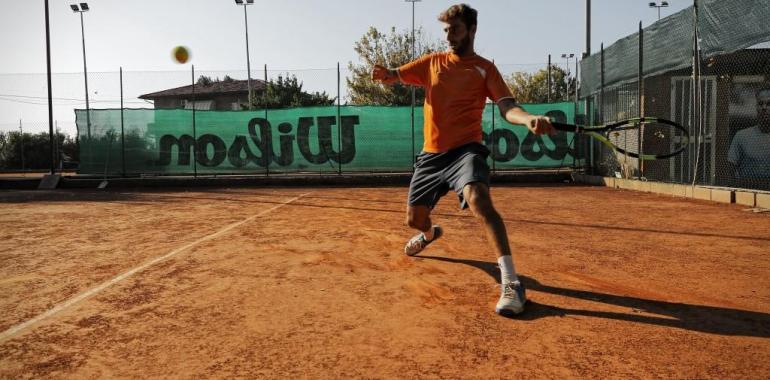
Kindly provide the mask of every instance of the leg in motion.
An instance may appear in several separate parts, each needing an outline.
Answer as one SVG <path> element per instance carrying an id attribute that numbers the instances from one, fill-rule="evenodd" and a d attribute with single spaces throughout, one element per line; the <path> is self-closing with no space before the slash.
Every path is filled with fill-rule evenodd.
<path id="1" fill-rule="evenodd" d="M 501 217 L 494 207 L 489 192 L 489 187 L 483 182 L 473 182 L 463 187 L 463 196 L 474 215 L 481 222 L 487 237 L 494 249 L 501 271 L 501 285 L 502 289 L 500 299 L 496 307 L 496 313 L 503 315 L 515 315 L 523 312 L 526 299 L 525 290 L 518 278 L 513 262 L 509 243 L 504 223 Z"/>
<path id="2" fill-rule="evenodd" d="M 409 205 L 407 211 L 407 218 L 406 222 L 409 227 L 422 231 L 411 238 L 405 246 L 404 251 L 408 256 L 413 256 L 422 251 L 429 244 L 441 236 L 443 232 L 440 226 L 432 224 L 430 217 L 431 208 L 427 206 L 415 205 L 416 206 Z"/>

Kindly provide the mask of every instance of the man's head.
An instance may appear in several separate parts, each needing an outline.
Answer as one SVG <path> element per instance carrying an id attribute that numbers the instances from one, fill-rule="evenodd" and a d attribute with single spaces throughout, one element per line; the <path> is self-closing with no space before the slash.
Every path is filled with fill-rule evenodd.
<path id="1" fill-rule="evenodd" d="M 762 131 L 766 133 L 770 133 L 770 87 L 765 89 L 760 90 L 756 93 L 757 115 L 757 119 L 759 127 Z"/>
<path id="2" fill-rule="evenodd" d="M 453 52 L 461 56 L 473 52 L 473 42 L 475 37 L 477 22 L 477 11 L 466 4 L 458 4 L 452 6 L 440 14 L 438 18 L 444 25 L 445 38 Z"/>

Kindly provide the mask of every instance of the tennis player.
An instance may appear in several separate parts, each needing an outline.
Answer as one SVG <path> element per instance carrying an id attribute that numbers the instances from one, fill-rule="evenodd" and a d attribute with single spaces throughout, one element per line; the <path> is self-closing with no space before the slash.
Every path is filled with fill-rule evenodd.
<path id="1" fill-rule="evenodd" d="M 492 243 L 501 272 L 501 295 L 496 307 L 497 314 L 510 316 L 522 313 L 526 300 L 525 289 L 517 277 L 503 220 L 492 204 L 489 189 L 489 168 L 486 162 L 489 151 L 482 143 L 482 113 L 487 97 L 496 102 L 502 115 L 509 123 L 526 126 L 533 134 L 555 133 L 547 117 L 532 115 L 518 106 L 509 89 L 494 64 L 474 52 L 474 40 L 477 29 L 477 11 L 466 4 L 452 5 L 439 15 L 449 47 L 448 51 L 426 55 L 395 69 L 375 65 L 371 77 L 386 84 L 400 82 L 424 87 L 426 91 L 424 106 L 424 147 L 417 157 L 408 195 L 407 225 L 421 231 L 407 242 L 404 250 L 407 255 L 415 256 L 443 234 L 442 228 L 432 223 L 430 213 L 439 200 L 450 188 L 458 194 L 461 209 L 470 208 L 474 216 L 481 221 L 487 237 Z"/>

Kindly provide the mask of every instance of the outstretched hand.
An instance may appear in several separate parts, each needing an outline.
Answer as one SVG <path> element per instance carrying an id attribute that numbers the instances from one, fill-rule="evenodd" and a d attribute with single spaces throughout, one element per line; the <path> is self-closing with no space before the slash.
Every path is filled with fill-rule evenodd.
<path id="1" fill-rule="evenodd" d="M 395 81 L 395 79 L 390 69 L 387 68 L 381 65 L 375 64 L 372 73 L 372 79 L 376 81 L 380 81 L 385 83 L 389 83 Z"/>
<path id="2" fill-rule="evenodd" d="M 526 126 L 533 134 L 539 135 L 546 134 L 553 135 L 557 132 L 552 125 L 550 120 L 548 117 L 539 115 L 530 116 Z"/>

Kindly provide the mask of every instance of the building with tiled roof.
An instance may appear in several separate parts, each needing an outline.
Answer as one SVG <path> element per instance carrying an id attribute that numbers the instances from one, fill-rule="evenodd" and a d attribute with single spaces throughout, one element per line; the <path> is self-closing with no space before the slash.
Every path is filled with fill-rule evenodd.
<path id="1" fill-rule="evenodd" d="M 248 80 L 235 80 L 227 78 L 224 80 L 211 82 L 207 84 L 198 84 L 179 87 L 155 92 L 138 96 L 142 99 L 153 101 L 155 109 L 192 109 L 194 104 L 196 110 L 240 110 L 246 108 L 248 103 Z M 266 87 L 264 80 L 252 79 L 251 83 L 253 96 L 260 96 Z"/>

